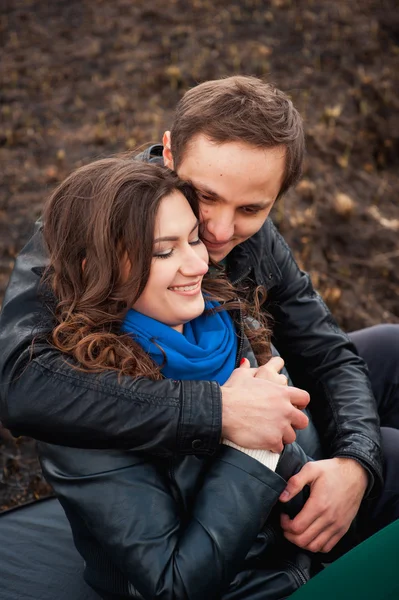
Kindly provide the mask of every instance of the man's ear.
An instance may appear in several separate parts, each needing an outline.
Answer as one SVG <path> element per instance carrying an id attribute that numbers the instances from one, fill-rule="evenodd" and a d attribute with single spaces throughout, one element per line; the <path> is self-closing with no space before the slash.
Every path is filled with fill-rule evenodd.
<path id="1" fill-rule="evenodd" d="M 163 155 L 164 165 L 169 168 L 173 170 L 174 168 L 173 159 L 171 149 L 171 136 L 170 131 L 166 131 L 163 136 L 162 140 L 163 144 Z"/>

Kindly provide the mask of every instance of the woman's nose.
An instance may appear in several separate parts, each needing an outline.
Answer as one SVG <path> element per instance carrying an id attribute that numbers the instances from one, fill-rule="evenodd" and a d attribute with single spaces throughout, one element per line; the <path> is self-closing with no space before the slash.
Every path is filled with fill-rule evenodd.
<path id="1" fill-rule="evenodd" d="M 208 256 L 204 246 L 203 250 L 200 255 L 198 252 L 198 248 L 190 246 L 188 250 L 181 270 L 185 275 L 194 276 L 201 276 L 207 273 L 209 267 L 208 260 Z"/>

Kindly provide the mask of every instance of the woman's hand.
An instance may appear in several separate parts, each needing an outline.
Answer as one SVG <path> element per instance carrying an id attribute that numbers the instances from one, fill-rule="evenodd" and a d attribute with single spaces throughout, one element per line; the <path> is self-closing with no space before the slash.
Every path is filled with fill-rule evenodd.
<path id="1" fill-rule="evenodd" d="M 255 373 L 254 377 L 260 378 L 266 380 L 279 384 L 283 385 L 287 385 L 288 381 L 286 376 L 280 373 L 284 366 L 284 360 L 280 357 L 272 357 L 266 364 L 256 368 L 252 369 Z M 240 368 L 251 368 L 248 359 L 244 358 L 240 364 Z"/>

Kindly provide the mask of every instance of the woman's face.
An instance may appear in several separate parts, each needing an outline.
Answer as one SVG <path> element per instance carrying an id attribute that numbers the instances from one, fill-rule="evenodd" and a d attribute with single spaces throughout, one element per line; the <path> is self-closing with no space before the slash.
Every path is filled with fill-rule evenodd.
<path id="1" fill-rule="evenodd" d="M 183 324 L 199 316 L 204 310 L 204 301 L 201 290 L 201 285 L 203 277 L 208 270 L 208 254 L 205 246 L 199 238 L 198 222 L 186 198 L 179 191 L 175 191 L 161 201 L 156 218 L 154 237 L 153 255 L 150 275 L 145 289 L 133 307 L 137 311 L 168 325 L 182 333 Z"/>

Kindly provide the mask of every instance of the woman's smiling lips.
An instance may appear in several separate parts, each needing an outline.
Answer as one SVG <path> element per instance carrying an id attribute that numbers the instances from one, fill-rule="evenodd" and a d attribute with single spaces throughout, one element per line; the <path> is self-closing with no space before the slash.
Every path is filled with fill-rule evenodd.
<path id="1" fill-rule="evenodd" d="M 171 286 L 167 289 L 170 291 L 178 293 L 185 296 L 190 296 L 197 295 L 201 290 L 201 286 L 202 278 L 200 281 L 179 286 Z"/>

